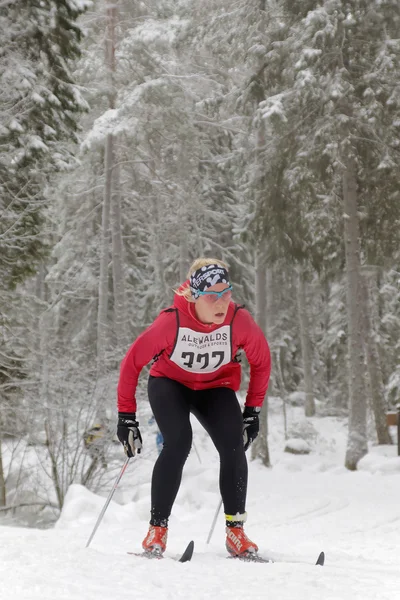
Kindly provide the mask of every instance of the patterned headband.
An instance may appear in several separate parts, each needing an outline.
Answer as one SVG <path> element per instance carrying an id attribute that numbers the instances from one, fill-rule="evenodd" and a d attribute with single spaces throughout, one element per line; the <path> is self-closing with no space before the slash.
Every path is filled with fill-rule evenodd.
<path id="1" fill-rule="evenodd" d="M 196 299 L 201 295 L 198 293 L 204 291 L 218 283 L 224 283 L 230 286 L 228 271 L 222 266 L 218 264 L 210 264 L 202 267 L 196 270 L 190 277 L 190 288 L 193 298 Z"/>

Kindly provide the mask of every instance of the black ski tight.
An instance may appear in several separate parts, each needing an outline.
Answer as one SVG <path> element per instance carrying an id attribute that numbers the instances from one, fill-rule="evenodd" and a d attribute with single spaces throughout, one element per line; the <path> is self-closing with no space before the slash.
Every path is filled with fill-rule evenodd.
<path id="1" fill-rule="evenodd" d="M 245 509 L 247 486 L 247 463 L 243 443 L 243 420 L 241 410 L 235 392 L 227 388 L 216 388 L 194 391 L 171 379 L 149 376 L 148 391 L 151 408 L 164 439 L 164 446 L 154 466 L 151 491 L 151 525 L 166 526 L 181 482 L 183 468 L 192 444 L 192 430 L 190 422 L 190 413 L 194 414 L 201 424 L 209 434 L 220 456 L 220 490 L 226 515 L 243 514 Z"/>

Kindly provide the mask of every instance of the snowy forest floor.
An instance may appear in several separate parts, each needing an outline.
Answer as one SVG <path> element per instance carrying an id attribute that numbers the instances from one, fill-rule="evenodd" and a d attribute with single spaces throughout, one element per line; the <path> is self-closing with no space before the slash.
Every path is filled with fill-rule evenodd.
<path id="1" fill-rule="evenodd" d="M 0 527 L 0 597 L 6 600 L 109 600 L 117 598 L 132 598 L 165 600 L 209 598 L 291 600 L 393 600 L 400 597 L 400 572 L 398 552 L 400 545 L 400 462 L 396 447 L 370 447 L 370 454 L 361 461 L 359 471 L 352 473 L 343 468 L 347 431 L 346 422 L 333 417 L 311 419 L 315 432 L 310 456 L 297 456 L 285 453 L 281 409 L 272 403 L 270 414 L 270 448 L 273 468 L 267 469 L 256 460 L 249 463 L 248 519 L 246 532 L 259 546 L 261 554 L 275 558 L 275 564 L 251 564 L 225 560 L 223 516 L 221 512 L 211 543 L 207 545 L 206 540 L 219 499 L 218 485 L 218 457 L 209 439 L 194 420 L 194 439 L 201 461 L 193 450 L 185 467 L 182 485 L 171 517 L 167 556 L 179 555 L 192 538 L 195 542 L 195 552 L 191 563 L 182 564 L 169 560 L 151 561 L 128 555 L 127 551 L 139 551 L 148 524 L 151 472 L 156 452 L 153 431 L 144 429 L 145 453 L 131 461 L 112 502 L 89 549 L 85 545 L 111 486 L 97 496 L 78 484 L 70 487 L 62 514 L 54 528 L 45 530 L 6 526 Z M 288 416 L 289 424 L 301 421 L 301 408 L 290 408 Z M 122 452 L 116 446 L 115 476 L 125 460 Z M 321 549 L 326 552 L 326 565 L 322 568 L 313 565 Z"/>

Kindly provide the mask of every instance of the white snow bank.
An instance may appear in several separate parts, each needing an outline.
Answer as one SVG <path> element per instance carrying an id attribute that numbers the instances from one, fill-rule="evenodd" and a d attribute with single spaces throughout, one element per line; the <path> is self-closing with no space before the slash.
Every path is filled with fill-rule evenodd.
<path id="1" fill-rule="evenodd" d="M 393 445 L 388 446 L 379 446 L 370 448 L 369 452 L 358 464 L 358 471 L 367 471 L 371 473 L 390 474 L 400 473 L 400 458 L 397 454 L 397 446 Z"/>

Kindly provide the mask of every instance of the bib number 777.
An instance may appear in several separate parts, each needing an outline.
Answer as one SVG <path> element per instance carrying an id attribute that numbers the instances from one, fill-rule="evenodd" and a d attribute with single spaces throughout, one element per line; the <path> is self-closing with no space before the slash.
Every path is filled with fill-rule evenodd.
<path id="1" fill-rule="evenodd" d="M 224 351 L 213 351 L 211 354 L 211 361 L 210 358 L 210 353 L 206 352 L 206 353 L 182 352 L 181 356 L 182 358 L 182 365 L 190 369 L 192 369 L 194 365 L 202 370 L 206 369 L 210 367 L 212 370 L 216 370 L 223 363 L 225 355 Z"/>

